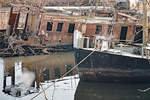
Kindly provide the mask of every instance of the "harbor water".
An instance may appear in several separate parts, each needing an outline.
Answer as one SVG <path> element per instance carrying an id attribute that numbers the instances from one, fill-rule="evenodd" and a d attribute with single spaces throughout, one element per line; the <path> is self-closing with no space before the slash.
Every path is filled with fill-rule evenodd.
<path id="1" fill-rule="evenodd" d="M 80 81 L 80 83 L 79 83 L 77 91 L 76 90 L 75 100 L 150 100 L 150 92 L 149 87 L 150 89 L 150 83 L 139 83 L 141 84 L 135 83 L 130 83 L 132 84 L 126 83 L 111 83 L 89 82 L 84 82 Z"/>
<path id="2" fill-rule="evenodd" d="M 150 83 L 125 83 L 97 82 L 93 82 L 83 81 L 79 79 L 79 75 L 78 74 L 77 69 L 76 69 L 70 73 L 64 78 L 59 79 L 59 76 L 60 77 L 74 66 L 74 52 L 60 52 L 58 53 L 53 53 L 49 55 L 43 56 L 39 56 L 19 57 L 5 58 L 1 58 L 0 63 L 2 67 L 1 66 L 0 91 L 0 99 L 7 100 L 45 100 L 46 98 L 49 100 L 150 100 Z M 10 85 L 14 86 L 16 83 L 15 75 L 19 75 L 15 73 L 15 69 L 14 69 L 17 64 L 14 63 L 19 62 L 18 65 L 21 64 L 23 69 L 29 70 L 27 71 L 30 72 L 30 79 L 32 75 L 31 72 L 35 74 L 34 84 L 35 83 L 36 83 L 36 88 L 38 88 L 38 91 L 24 95 L 19 96 L 17 93 L 17 97 L 14 92 L 6 93 L 4 91 L 4 86 L 6 87 L 5 88 Z M 48 88 L 44 93 L 42 89 L 43 87 L 44 89 Z M 28 79 L 29 76 L 27 74 L 26 78 Z M 16 82 L 20 82 L 22 80 L 20 80 Z M 51 85 L 50 89 L 48 87 Z M 39 87 L 37 84 L 40 84 Z M 57 78 L 57 82 L 55 81 Z M 15 88 L 12 89 L 16 90 Z M 43 92 L 40 94 L 38 93 Z M 24 72 L 23 75 L 25 75 Z"/>

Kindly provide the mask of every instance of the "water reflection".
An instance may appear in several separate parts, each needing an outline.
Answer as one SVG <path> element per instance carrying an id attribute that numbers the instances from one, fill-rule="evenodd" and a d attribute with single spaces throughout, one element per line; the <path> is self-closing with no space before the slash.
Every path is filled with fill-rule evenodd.
<path id="1" fill-rule="evenodd" d="M 80 83 L 79 83 L 77 91 L 76 90 L 75 100 L 150 100 L 150 91 L 145 92 L 141 92 L 137 90 L 139 89 L 144 89 L 148 87 L 150 87 L 150 84 L 127 84 L 111 83 L 103 83 L 97 82 L 99 83 L 82 82 L 80 80 Z"/>
<path id="2" fill-rule="evenodd" d="M 28 70 L 33 71 L 39 74 L 41 73 L 42 76 L 40 76 L 40 81 L 52 79 L 58 78 L 67 71 L 70 67 L 74 66 L 74 57 L 73 52 L 63 52 L 59 53 L 53 53 L 49 55 L 45 56 L 37 56 L 23 57 L 7 58 L 4 59 L 5 67 L 5 72 L 7 72 L 7 74 L 13 75 L 14 65 L 15 62 L 18 61 L 22 61 L 22 66 L 23 68 L 27 68 Z M 75 73 L 74 71 L 73 73 Z"/>
<path id="3" fill-rule="evenodd" d="M 20 100 L 18 99 L 25 100 L 29 100 L 41 91 L 41 87 L 40 83 L 45 88 L 53 83 L 53 81 L 49 81 L 58 78 L 74 66 L 74 56 L 73 52 L 64 52 L 62 53 L 55 53 L 50 55 L 44 56 L 35 56 L 25 57 L 5 58 L 0 60 L 0 64 L 2 64 L 5 66 L 4 71 L 2 66 L 0 72 L 1 74 L 0 79 L 0 83 L 2 84 L 3 83 L 4 85 L 0 85 L 0 99 L 7 100 Z M 49 99 L 47 100 L 72 100 L 74 99 L 74 95 L 77 85 L 79 86 L 78 87 L 77 92 L 76 90 L 75 100 L 149 100 L 150 98 L 150 91 L 146 92 L 141 92 L 137 90 L 140 89 L 144 89 L 150 87 L 150 84 L 129 84 L 109 83 L 95 83 L 85 82 L 81 81 L 79 85 L 78 84 L 79 79 L 75 77 L 69 77 L 62 80 L 61 80 L 53 86 L 53 87 L 46 91 L 47 96 Z M 35 93 L 30 94 L 20 98 L 15 98 L 10 95 L 9 96 L 1 92 L 3 91 L 5 86 L 9 86 L 11 85 L 15 86 L 15 65 L 21 66 L 19 65 L 21 64 L 22 65 L 23 73 L 27 72 L 31 74 L 26 76 L 31 78 L 32 74 L 30 73 L 35 73 L 35 78 L 33 83 L 32 81 L 32 87 Z M 44 94 L 42 94 L 36 97 L 35 100 L 45 100 Z M 72 75 L 77 73 L 75 69 L 74 71 L 68 74 L 68 75 Z M 3 79 L 3 75 L 5 75 L 4 81 L 1 79 Z M 29 78 L 26 79 L 25 77 L 24 81 L 25 81 Z M 27 87 L 29 82 L 26 83 Z M 14 64 L 17 63 L 19 64 Z M 19 95 L 21 94 L 16 94 Z"/>
<path id="4" fill-rule="evenodd" d="M 49 55 L 45 56 L 38 56 L 22 57 L 8 58 L 4 58 L 2 59 L 4 68 L 4 77 L 2 73 L 3 78 L 0 78 L 3 80 L 1 84 L 3 84 L 3 92 L 15 97 L 20 97 L 25 96 L 29 94 L 38 93 L 40 90 L 41 84 L 45 82 L 50 83 L 51 81 L 49 80 L 52 80 L 60 78 L 60 77 L 74 66 L 74 56 L 73 52 L 60 52 L 58 53 L 53 53 Z M 75 75 L 76 73 L 76 71 L 74 70 L 68 74 L 68 76 Z"/>

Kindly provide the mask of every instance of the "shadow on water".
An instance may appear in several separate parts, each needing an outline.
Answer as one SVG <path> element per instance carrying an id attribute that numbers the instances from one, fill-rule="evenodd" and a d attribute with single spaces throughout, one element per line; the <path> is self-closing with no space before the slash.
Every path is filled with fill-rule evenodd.
<path id="1" fill-rule="evenodd" d="M 86 82 L 80 81 L 79 86 L 78 84 L 78 88 L 75 95 L 75 100 L 150 100 L 150 91 L 145 92 L 141 92 L 137 89 L 145 89 L 150 87 L 150 84 L 135 84 L 137 83 L 131 84 L 115 83 L 105 83 L 95 82 L 89 83 L 91 82 Z"/>

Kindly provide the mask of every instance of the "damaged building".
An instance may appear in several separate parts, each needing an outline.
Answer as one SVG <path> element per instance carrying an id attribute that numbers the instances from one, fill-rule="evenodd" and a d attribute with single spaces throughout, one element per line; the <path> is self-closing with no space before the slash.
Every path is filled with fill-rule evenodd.
<path id="1" fill-rule="evenodd" d="M 115 40 L 125 40 L 129 41 L 134 39 L 135 31 L 141 29 L 142 22 L 140 17 L 143 13 L 140 10 L 136 11 L 134 7 L 138 4 L 143 4 L 136 0 L 133 3 L 133 0 L 109 0 L 105 1 L 98 1 L 97 4 L 88 6 L 70 6 L 66 7 L 60 6 L 62 7 L 54 6 L 45 6 L 40 13 L 34 13 L 28 12 L 28 8 L 19 9 L 15 7 L 7 8 L 0 8 L 0 21 L 2 24 L 0 25 L 1 41 L 2 44 L 1 47 L 2 56 L 13 54 L 13 56 L 19 56 L 17 55 L 23 56 L 30 55 L 49 54 L 49 52 L 54 51 L 72 50 L 73 39 L 73 35 L 75 30 L 81 30 L 85 36 L 92 35 L 104 35 L 108 37 L 110 36 L 112 28 L 114 28 L 112 33 Z M 142 39 L 142 36 L 137 37 Z M 111 23 L 115 21 L 117 23 Z"/>

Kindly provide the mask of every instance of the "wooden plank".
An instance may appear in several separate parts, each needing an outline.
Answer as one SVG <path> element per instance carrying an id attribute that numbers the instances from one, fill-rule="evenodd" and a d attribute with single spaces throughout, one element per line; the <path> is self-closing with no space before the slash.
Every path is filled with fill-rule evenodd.
<path id="1" fill-rule="evenodd" d="M 133 20 L 138 20 L 138 19 L 127 14 L 119 12 L 118 14 L 122 16 L 124 16 Z"/>

